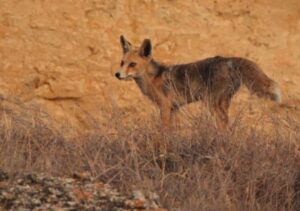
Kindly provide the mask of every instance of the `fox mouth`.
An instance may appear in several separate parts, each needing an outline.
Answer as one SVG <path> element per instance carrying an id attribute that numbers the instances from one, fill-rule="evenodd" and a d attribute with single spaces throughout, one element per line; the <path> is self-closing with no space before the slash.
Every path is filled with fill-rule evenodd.
<path id="1" fill-rule="evenodd" d="M 125 78 L 117 78 L 120 80 L 125 81 L 129 81 L 133 78 L 131 77 L 127 77 Z"/>
<path id="2" fill-rule="evenodd" d="M 129 75 L 125 77 L 122 77 L 120 73 L 118 72 L 114 74 L 116 75 L 115 76 L 117 79 L 127 81 L 132 79 L 134 77 L 131 75 Z"/>

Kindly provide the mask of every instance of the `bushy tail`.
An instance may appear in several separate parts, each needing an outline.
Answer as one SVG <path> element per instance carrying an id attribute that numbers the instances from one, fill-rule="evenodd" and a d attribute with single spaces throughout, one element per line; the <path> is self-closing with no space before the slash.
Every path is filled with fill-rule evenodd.
<path id="1" fill-rule="evenodd" d="M 255 93 L 257 96 L 266 98 L 270 99 L 279 103 L 281 103 L 281 90 L 278 84 L 273 80 L 268 77 L 258 66 L 258 65 L 251 61 L 246 59 L 238 58 L 235 62 L 235 66 L 238 70 L 242 78 L 242 82 L 244 83 L 251 93 Z"/>
<path id="2" fill-rule="evenodd" d="M 268 89 L 266 93 L 270 98 L 270 99 L 279 103 L 281 103 L 281 90 L 279 86 L 276 82 L 272 81 L 271 85 Z"/>
<path id="3" fill-rule="evenodd" d="M 250 92 L 254 93 L 259 97 L 261 97 L 269 99 L 276 102 L 281 103 L 281 90 L 279 86 L 276 82 L 269 78 L 266 79 L 269 79 L 263 82 L 259 80 L 254 82 L 251 84 L 247 83 L 244 82 L 247 87 L 250 91 Z"/>

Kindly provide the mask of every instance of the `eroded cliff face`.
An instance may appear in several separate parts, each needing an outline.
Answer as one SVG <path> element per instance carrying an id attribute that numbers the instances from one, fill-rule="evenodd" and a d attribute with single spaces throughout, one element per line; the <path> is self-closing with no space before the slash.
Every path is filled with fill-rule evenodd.
<path id="1" fill-rule="evenodd" d="M 119 36 L 123 33 L 133 44 L 140 44 L 144 38 L 151 38 L 154 46 L 154 58 L 169 63 L 187 62 L 215 55 L 247 57 L 259 63 L 268 75 L 279 82 L 282 87 L 285 101 L 298 104 L 300 96 L 299 85 L 300 75 L 300 2 L 296 0 L 220 0 L 216 1 L 142 0 L 0 0 L 0 93 L 5 96 L 18 96 L 23 102 L 40 104 L 47 112 L 57 120 L 58 125 L 70 124 L 76 128 L 87 129 L 94 127 L 108 127 L 116 115 L 127 121 L 137 122 L 146 118 L 154 111 L 154 106 L 140 92 L 134 82 L 120 82 L 114 78 L 114 71 L 118 68 L 121 55 Z"/>

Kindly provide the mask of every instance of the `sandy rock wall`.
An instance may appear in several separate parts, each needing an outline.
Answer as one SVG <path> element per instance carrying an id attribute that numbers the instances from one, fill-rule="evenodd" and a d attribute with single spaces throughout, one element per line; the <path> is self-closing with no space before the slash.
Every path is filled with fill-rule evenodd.
<path id="1" fill-rule="evenodd" d="M 121 51 L 119 45 L 119 37 L 122 33 L 133 43 L 138 44 L 147 37 L 152 39 L 154 47 L 154 57 L 165 62 L 187 62 L 202 58 L 216 55 L 248 57 L 258 62 L 267 73 L 282 85 L 287 101 L 300 98 L 299 86 L 300 76 L 300 4 L 298 0 L 220 0 L 214 1 L 170 0 L 0 0 L 0 93 L 5 96 L 15 95 L 25 102 L 39 104 L 62 125 L 68 124 L 77 128 L 108 127 L 115 115 L 121 115 L 126 119 L 141 120 L 155 109 L 141 94 L 133 82 L 118 82 L 112 74 L 118 68 Z"/>

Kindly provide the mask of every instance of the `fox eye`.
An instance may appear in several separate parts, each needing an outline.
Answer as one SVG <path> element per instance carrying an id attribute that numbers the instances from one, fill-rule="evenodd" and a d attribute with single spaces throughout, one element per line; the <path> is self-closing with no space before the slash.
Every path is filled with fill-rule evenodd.
<path id="1" fill-rule="evenodd" d="M 132 68 L 136 66 L 136 63 L 132 62 L 128 65 L 128 67 L 132 67 Z"/>
<path id="2" fill-rule="evenodd" d="M 122 60 L 120 64 L 121 68 L 124 64 L 124 61 Z"/>

